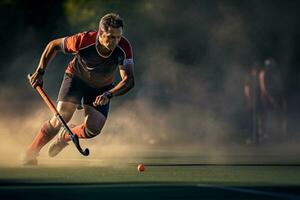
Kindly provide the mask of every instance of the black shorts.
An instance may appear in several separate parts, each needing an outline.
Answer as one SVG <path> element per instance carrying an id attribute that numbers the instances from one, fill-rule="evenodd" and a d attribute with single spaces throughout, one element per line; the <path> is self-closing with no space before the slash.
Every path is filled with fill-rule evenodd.
<path id="1" fill-rule="evenodd" d="M 106 117 L 107 117 L 109 110 L 109 103 L 105 105 L 101 106 L 96 106 L 98 107 L 93 106 L 93 102 L 95 101 L 96 97 L 109 90 L 113 88 L 113 84 L 111 84 L 101 88 L 95 88 L 91 87 L 84 82 L 79 78 L 73 75 L 69 74 L 65 74 L 62 82 L 57 101 L 60 101 L 71 102 L 75 104 L 81 105 L 83 104 L 88 105 L 93 107 L 101 113 Z"/>

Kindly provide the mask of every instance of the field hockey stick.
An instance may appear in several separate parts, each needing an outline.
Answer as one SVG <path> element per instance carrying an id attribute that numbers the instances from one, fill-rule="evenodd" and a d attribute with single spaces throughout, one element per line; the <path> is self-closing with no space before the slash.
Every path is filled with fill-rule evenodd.
<path id="1" fill-rule="evenodd" d="M 61 124 L 70 137 L 72 141 L 75 145 L 78 150 L 82 155 L 87 156 L 89 155 L 89 150 L 87 147 L 84 151 L 81 147 L 79 143 L 79 139 L 78 136 L 72 133 L 71 129 L 70 129 L 65 121 L 59 113 L 58 111 L 50 99 L 42 88 L 41 86 L 36 86 L 35 88 L 44 101 L 53 113 L 57 119 Z M 28 74 L 27 78 L 30 80 L 31 74 Z"/>

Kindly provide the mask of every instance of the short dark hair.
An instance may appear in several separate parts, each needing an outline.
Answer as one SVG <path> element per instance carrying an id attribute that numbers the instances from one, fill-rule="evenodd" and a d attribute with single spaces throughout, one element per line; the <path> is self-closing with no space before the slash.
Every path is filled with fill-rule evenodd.
<path id="1" fill-rule="evenodd" d="M 99 23 L 99 29 L 101 30 L 108 31 L 109 27 L 117 28 L 122 27 L 122 29 L 124 25 L 123 23 L 123 19 L 120 17 L 121 16 L 115 13 L 109 13 L 105 15 L 101 18 L 101 19 Z"/>

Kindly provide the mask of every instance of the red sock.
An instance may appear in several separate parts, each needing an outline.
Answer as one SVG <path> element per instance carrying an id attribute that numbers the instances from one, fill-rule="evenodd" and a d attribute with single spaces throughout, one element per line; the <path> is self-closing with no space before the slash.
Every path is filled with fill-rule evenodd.
<path id="1" fill-rule="evenodd" d="M 78 138 L 88 138 L 85 133 L 85 126 L 86 125 L 82 124 L 80 125 L 79 125 L 71 129 L 73 133 L 74 134 L 78 136 Z M 68 133 L 66 132 L 65 132 L 63 137 L 66 142 L 70 141 L 71 139 Z"/>
<path id="2" fill-rule="evenodd" d="M 49 121 L 45 122 L 31 144 L 28 149 L 32 151 L 39 152 L 44 145 L 45 145 L 58 133 L 59 129 L 60 128 L 55 128 L 51 125 Z"/>

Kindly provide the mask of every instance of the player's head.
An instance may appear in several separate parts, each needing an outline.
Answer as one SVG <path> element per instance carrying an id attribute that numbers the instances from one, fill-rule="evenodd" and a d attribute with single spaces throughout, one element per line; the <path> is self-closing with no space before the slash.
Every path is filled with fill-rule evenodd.
<path id="1" fill-rule="evenodd" d="M 102 45 L 106 47 L 107 49 L 112 50 L 117 46 L 122 36 L 123 32 L 123 20 L 118 14 L 114 13 L 110 13 L 105 15 L 101 18 L 101 19 L 99 23 L 99 34 L 100 38 L 99 38 Z"/>
<path id="2" fill-rule="evenodd" d="M 124 24 L 123 25 L 123 20 L 118 14 L 114 13 L 109 13 L 105 15 L 101 18 L 101 19 L 99 23 L 99 29 L 103 31 L 108 31 L 110 27 L 113 28 L 123 28 Z"/>

